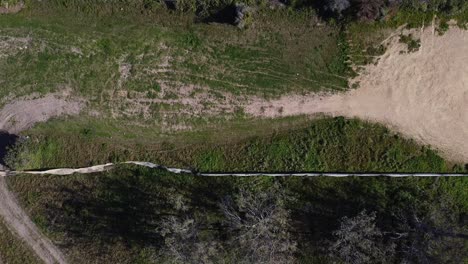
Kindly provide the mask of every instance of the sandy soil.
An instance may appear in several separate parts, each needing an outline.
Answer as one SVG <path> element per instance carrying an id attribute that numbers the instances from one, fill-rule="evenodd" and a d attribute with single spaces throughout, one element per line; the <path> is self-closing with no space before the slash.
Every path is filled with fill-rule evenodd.
<path id="1" fill-rule="evenodd" d="M 32 248 L 37 255 L 47 264 L 61 263 L 67 263 L 61 252 L 43 235 L 40 232 L 35 225 L 29 218 L 19 205 L 15 197 L 8 189 L 5 177 L 0 177 L 0 215 L 4 220 L 10 230 L 16 234 L 28 245 Z"/>
<path id="2" fill-rule="evenodd" d="M 405 45 L 398 42 L 398 37 L 391 39 L 387 51 L 380 59 L 377 65 L 370 65 L 366 67 L 365 71 L 353 81 L 360 84 L 359 88 L 343 94 L 302 96 L 296 95 L 284 96 L 277 100 L 266 102 L 258 100 L 246 106 L 246 112 L 254 116 L 271 117 L 307 114 L 325 113 L 336 116 L 357 117 L 364 119 L 383 123 L 397 131 L 424 144 L 428 144 L 442 151 L 448 159 L 461 162 L 468 162 L 468 31 L 453 27 L 441 37 L 436 34 L 430 26 L 424 30 L 413 32 L 421 38 L 421 47 L 419 51 L 407 54 L 399 53 L 406 49 Z"/>
<path id="3" fill-rule="evenodd" d="M 51 118 L 63 115 L 73 115 L 78 114 L 84 105 L 84 101 L 79 99 L 74 99 L 70 98 L 66 91 L 59 94 L 60 93 L 49 94 L 43 97 L 33 99 L 29 97 L 18 99 L 5 105 L 0 111 L 0 130 L 5 130 L 13 134 L 32 127 L 35 123 L 46 121 Z"/>
<path id="4" fill-rule="evenodd" d="M 12 14 L 20 12 L 24 7 L 24 2 L 19 2 L 19 3 L 14 5 L 10 5 L 6 4 L 5 6 L 1 6 L 0 9 L 0 14 Z"/>

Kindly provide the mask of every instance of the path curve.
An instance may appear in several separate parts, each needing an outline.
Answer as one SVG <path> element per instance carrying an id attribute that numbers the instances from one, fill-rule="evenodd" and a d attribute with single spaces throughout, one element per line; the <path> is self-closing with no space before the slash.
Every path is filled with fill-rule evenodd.
<path id="1" fill-rule="evenodd" d="M 40 232 L 36 226 L 30 219 L 26 213 L 19 204 L 15 196 L 8 189 L 6 177 L 0 177 L 0 214 L 9 229 L 20 238 L 47 264 L 52 264 L 57 263 L 62 264 L 67 263 L 65 257 L 55 245 L 46 237 Z"/>

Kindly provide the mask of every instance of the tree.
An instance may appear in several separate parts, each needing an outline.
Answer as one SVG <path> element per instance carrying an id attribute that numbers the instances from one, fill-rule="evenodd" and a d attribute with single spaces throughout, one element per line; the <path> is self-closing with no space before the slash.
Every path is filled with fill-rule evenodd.
<path id="1" fill-rule="evenodd" d="M 381 9 L 385 6 L 385 2 L 382 0 L 356 0 L 356 6 L 357 10 L 356 14 L 357 16 L 360 20 L 371 21 L 375 20 L 380 17 L 381 13 Z"/>
<path id="2" fill-rule="evenodd" d="M 376 213 L 367 214 L 366 211 L 363 211 L 353 218 L 343 217 L 341 220 L 341 224 L 339 229 L 333 232 L 334 240 L 329 248 L 330 254 L 332 258 L 341 260 L 345 263 L 357 264 L 364 263 L 384 263 L 393 259 L 395 246 L 392 244 L 383 242 L 383 233 L 375 226 Z"/>
<path id="3" fill-rule="evenodd" d="M 228 243 L 231 247 L 238 250 L 237 258 L 239 263 L 289 263 L 293 262 L 293 255 L 296 249 L 296 244 L 291 237 L 289 232 L 290 226 L 290 212 L 285 208 L 284 201 L 284 193 L 278 186 L 274 186 L 265 192 L 255 193 L 241 189 L 238 195 L 234 197 L 228 196 L 220 203 L 220 207 L 225 217 L 225 223 L 230 231 L 230 238 Z"/>
<path id="4" fill-rule="evenodd" d="M 325 6 L 325 10 L 326 10 L 330 11 L 334 13 L 339 17 L 341 17 L 343 12 L 351 6 L 351 4 L 349 0 L 329 0 Z"/>
<path id="5" fill-rule="evenodd" d="M 452 198 L 446 195 L 440 195 L 438 201 L 430 204 L 426 212 L 419 212 L 416 210 L 404 213 L 399 213 L 397 217 L 398 221 L 398 236 L 399 249 L 404 257 L 404 260 L 409 263 L 461 263 L 468 258 L 467 248 L 468 244 L 468 230 L 464 216 L 457 212 L 453 203 Z"/>
<path id="6" fill-rule="evenodd" d="M 163 238 L 164 242 L 164 246 L 161 251 L 161 255 L 166 258 L 169 258 L 171 262 L 178 263 L 217 263 L 217 261 L 221 256 L 222 247 L 218 241 L 214 239 L 200 239 L 201 227 L 201 223 L 190 217 L 184 217 L 168 216 L 161 221 L 159 231 Z"/>

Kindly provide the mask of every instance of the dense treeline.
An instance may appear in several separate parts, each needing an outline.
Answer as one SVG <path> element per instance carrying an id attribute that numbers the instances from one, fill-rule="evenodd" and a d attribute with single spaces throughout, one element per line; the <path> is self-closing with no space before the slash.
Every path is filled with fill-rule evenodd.
<path id="1" fill-rule="evenodd" d="M 318 14 L 325 18 L 372 21 L 384 18 L 388 15 L 394 14 L 400 9 L 447 14 L 454 14 L 466 9 L 468 6 L 467 2 L 463 0 L 54 0 L 38 1 L 32 0 L 32 4 L 39 4 L 45 7 L 51 8 L 58 7 L 81 11 L 87 13 L 118 13 L 122 11 L 131 11 L 139 13 L 149 13 L 156 12 L 162 8 L 183 12 L 193 13 L 199 16 L 204 17 L 212 15 L 216 13 L 225 11 L 230 8 L 235 12 L 242 13 L 247 11 L 239 6 L 255 7 L 286 8 L 292 10 L 312 9 Z"/>
<path id="2" fill-rule="evenodd" d="M 207 178 L 188 175 L 176 175 L 163 171 L 132 167 L 120 167 L 108 173 L 87 175 L 33 177 L 21 176 L 10 178 L 10 184 L 38 224 L 67 252 L 72 262 L 127 263 L 464 263 L 467 259 L 467 214 L 466 186 L 468 178 L 442 178 L 438 179 L 410 178 L 395 179 L 383 178 Z"/>

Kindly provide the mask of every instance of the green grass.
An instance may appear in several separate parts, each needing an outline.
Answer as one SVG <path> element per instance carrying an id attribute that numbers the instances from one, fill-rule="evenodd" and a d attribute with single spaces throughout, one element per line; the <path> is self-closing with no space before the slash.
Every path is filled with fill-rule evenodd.
<path id="1" fill-rule="evenodd" d="M 132 16 L 106 16 L 95 18 L 74 13 L 44 14 L 32 8 L 20 14 L 0 17 L 0 26 L 3 35 L 14 37 L 29 37 L 31 41 L 29 48 L 10 56 L 0 64 L 3 82 L 0 96 L 14 89 L 17 96 L 39 91 L 43 93 L 59 89 L 66 84 L 79 94 L 89 98 L 99 97 L 103 91 L 115 89 L 119 79 L 118 64 L 124 62 L 133 65 L 130 78 L 122 89 L 147 91 L 159 83 L 197 84 L 219 91 L 227 91 L 237 94 L 255 94 L 272 96 L 291 91 L 310 91 L 346 89 L 346 81 L 331 74 L 347 75 L 347 70 L 342 61 L 336 61 L 339 51 L 337 29 L 329 26 L 319 27 L 303 25 L 313 15 L 307 14 L 294 14 L 283 11 L 266 11 L 256 21 L 255 27 L 240 30 L 233 26 L 197 24 L 178 25 L 178 21 L 184 21 L 183 15 L 168 14 L 163 9 L 155 20 L 134 20 Z M 170 58 L 170 65 L 166 72 L 157 72 L 165 57 Z M 176 21 L 168 25 L 161 24 L 161 20 Z M 73 51 L 79 49 L 83 55 Z"/>
<path id="2" fill-rule="evenodd" d="M 382 54 L 385 48 L 379 44 L 393 28 L 409 19 L 402 11 L 392 21 L 371 23 L 354 22 L 342 28 L 328 24 L 319 26 L 312 23 L 316 17 L 313 13 L 263 10 L 255 18 L 253 25 L 243 30 L 227 25 L 194 23 L 191 14 L 162 10 L 148 15 L 96 13 L 87 9 L 76 11 L 81 1 L 70 3 L 68 10 L 41 7 L 37 2 L 19 14 L 0 16 L 0 33 L 13 38 L 27 37 L 28 49 L 7 50 L 8 58 L 0 60 L 0 96 L 45 93 L 67 89 L 89 101 L 89 107 L 101 113 L 97 118 L 83 116 L 50 121 L 23 134 L 31 136 L 30 140 L 17 150 L 18 154 L 10 163 L 20 168 L 83 166 L 110 161 L 136 159 L 153 161 L 166 165 L 188 167 L 209 171 L 231 170 L 280 171 L 459 171 L 463 165 L 455 168 L 431 150 L 395 135 L 382 127 L 354 120 L 348 121 L 341 119 L 309 122 L 303 117 L 275 120 L 252 120 L 245 117 L 241 107 L 230 113 L 191 115 L 184 113 L 185 106 L 179 103 L 167 104 L 163 101 L 181 99 L 180 87 L 191 85 L 197 86 L 188 97 L 195 96 L 204 87 L 216 98 L 221 98 L 227 93 L 242 96 L 274 97 L 289 92 L 296 93 L 343 90 L 347 88 L 347 78 L 354 75 L 348 64 L 361 65 L 374 62 L 373 56 Z M 144 103 L 132 104 L 134 98 L 163 100 L 162 102 L 145 104 L 147 111 L 124 114 L 128 110 L 139 109 Z M 120 81 L 119 64 L 131 65 L 129 79 Z M 169 129 L 180 125 L 190 127 L 189 131 L 179 132 Z M 126 91 L 126 95 L 118 97 L 119 91 Z M 202 102 L 208 110 L 211 102 Z M 117 113 L 117 117 L 111 118 L 111 113 Z"/>
<path id="3" fill-rule="evenodd" d="M 242 119 L 223 128 L 215 128 L 208 126 L 201 130 L 175 133 L 156 133 L 150 129 L 140 129 L 136 131 L 129 127 L 125 130 L 115 130 L 111 123 L 97 125 L 97 121 L 77 123 L 72 127 L 71 123 L 55 122 L 41 125 L 29 132 L 30 139 L 16 148 L 16 155 L 11 155 L 10 164 L 16 167 L 33 169 L 53 167 L 76 166 L 86 166 L 94 164 L 131 160 L 145 160 L 169 166 L 192 168 L 202 171 L 263 171 L 268 172 L 307 171 L 394 172 L 459 172 L 466 171 L 466 166 L 462 164 L 457 165 L 449 162 L 440 157 L 437 152 L 394 133 L 382 126 L 353 119 L 335 118 L 308 119 L 303 117 L 274 120 L 247 121 Z"/>
<path id="4" fill-rule="evenodd" d="M 194 23 L 192 14 L 177 12 L 173 13 L 163 9 L 148 15 L 118 12 L 111 15 L 106 11 L 95 13 L 87 8 L 79 9 L 80 1 L 69 4 L 68 9 L 46 8 L 35 2 L 20 14 L 0 16 L 0 33 L 9 39 L 22 42 L 28 49 L 19 49 L 15 42 L 5 51 L 6 57 L 0 60 L 0 99 L 9 96 L 15 97 L 70 90 L 74 96 L 80 96 L 87 100 L 87 111 L 99 112 L 99 121 L 83 116 L 77 121 L 63 123 L 58 133 L 87 130 L 102 137 L 132 139 L 136 137 L 148 137 L 143 141 L 154 141 L 157 135 L 163 137 L 158 142 L 165 141 L 166 134 L 181 126 L 196 131 L 185 135 L 198 137 L 199 131 L 209 127 L 217 131 L 221 127 L 237 126 L 245 120 L 241 103 L 249 96 L 268 98 L 276 97 L 286 93 L 303 93 L 325 91 L 341 91 L 347 89 L 347 77 L 352 75 L 347 58 L 348 47 L 339 27 L 330 25 L 319 26 L 312 23 L 317 16 L 309 12 L 290 12 L 286 10 L 262 10 L 249 27 L 243 30 L 227 25 Z M 49 146 L 37 149 L 37 153 L 27 158 L 31 167 L 62 165 L 72 166 L 82 164 L 83 160 L 52 162 L 45 152 L 54 152 Z M 213 100 L 203 99 L 199 102 L 203 109 L 201 113 L 177 101 L 188 96 L 180 93 L 183 87 L 194 87 L 188 98 L 202 92 L 213 96 Z M 232 95 L 239 99 L 232 111 L 211 113 L 216 110 L 217 99 Z M 120 79 L 119 65 L 129 65 L 129 77 L 125 80 Z M 98 154 L 91 162 L 107 159 Z M 121 144 L 107 139 L 103 143 L 114 145 Z M 120 156 L 122 147 L 109 157 Z M 61 146 L 64 142 L 56 142 L 54 148 Z M 75 137 L 81 137 L 80 132 Z"/>
<path id="5" fill-rule="evenodd" d="M 0 260 L 2 263 L 15 264 L 29 264 L 42 263 L 34 253 L 20 240 L 14 236 L 6 226 L 1 217 L 0 220 Z"/>

